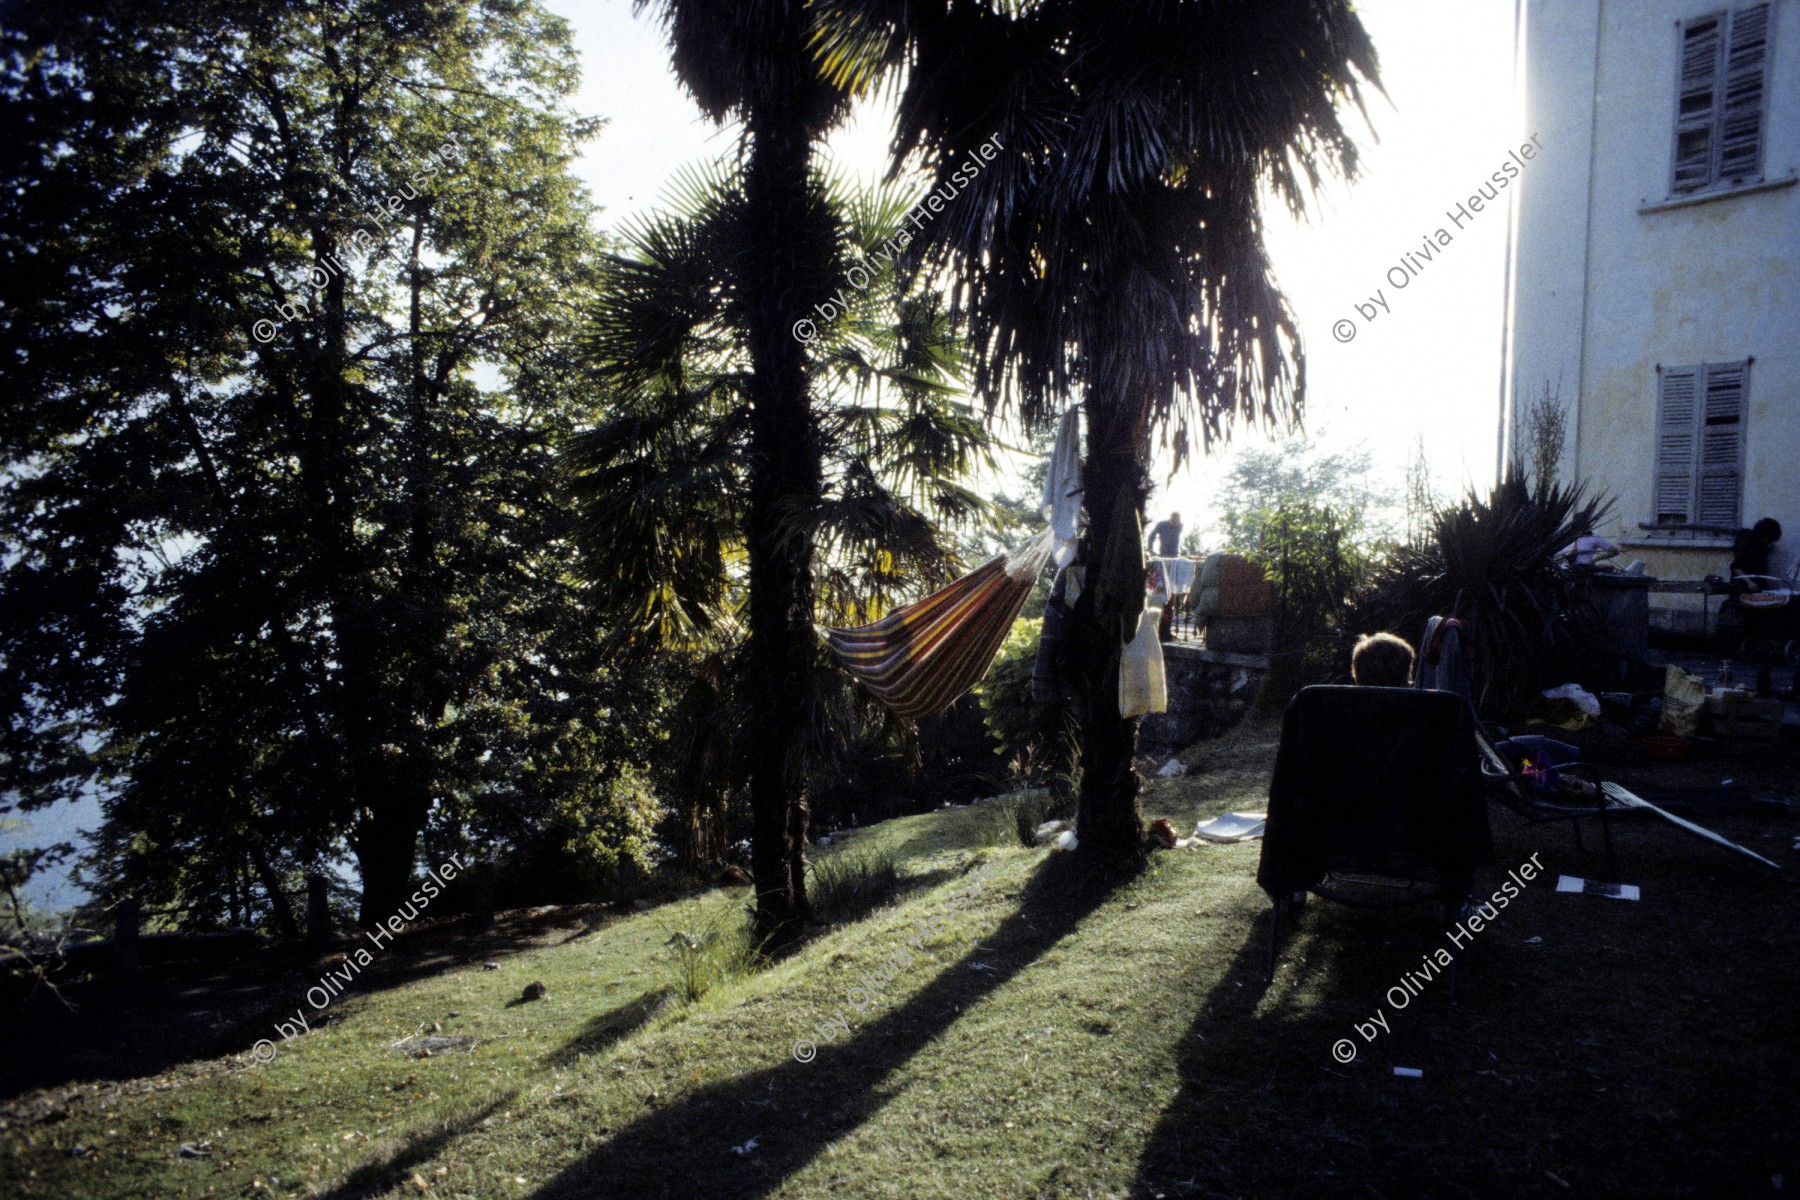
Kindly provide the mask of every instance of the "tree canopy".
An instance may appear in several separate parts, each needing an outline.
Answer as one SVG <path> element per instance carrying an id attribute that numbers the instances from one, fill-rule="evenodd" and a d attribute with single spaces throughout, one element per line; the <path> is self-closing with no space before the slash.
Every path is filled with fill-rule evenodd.
<path id="1" fill-rule="evenodd" d="M 570 160 L 595 127 L 563 107 L 577 74 L 565 24 L 533 2 L 386 0 L 308 6 L 185 0 L 165 5 L 17 5 L 8 21 L 1 87 L 12 123 L 0 193 L 0 362 L 10 398 L 0 422 L 8 465 L 0 512 L 9 550 L 0 595 L 8 790 L 29 807 L 97 786 L 108 811 L 99 875 L 184 905 L 217 905 L 221 881 L 245 872 L 279 910 L 283 877 L 353 853 L 362 875 L 364 919 L 385 918 L 408 892 L 420 833 L 442 846 L 483 842 L 582 789 L 642 731 L 636 685 L 601 670 L 594 618 L 564 560 L 571 513 L 558 489 L 552 441 L 577 420 L 567 332 L 592 284 L 598 245 Z"/>

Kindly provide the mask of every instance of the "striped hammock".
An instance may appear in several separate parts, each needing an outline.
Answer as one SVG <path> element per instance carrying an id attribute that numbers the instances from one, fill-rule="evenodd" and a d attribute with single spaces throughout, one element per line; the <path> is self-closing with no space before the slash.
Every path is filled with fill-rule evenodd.
<path id="1" fill-rule="evenodd" d="M 843 665 L 887 707 L 902 717 L 916 719 L 941 712 L 984 677 L 1051 553 L 1053 542 L 1048 529 L 1028 543 L 988 562 L 939 591 L 859 628 L 824 630 L 826 642 Z"/>

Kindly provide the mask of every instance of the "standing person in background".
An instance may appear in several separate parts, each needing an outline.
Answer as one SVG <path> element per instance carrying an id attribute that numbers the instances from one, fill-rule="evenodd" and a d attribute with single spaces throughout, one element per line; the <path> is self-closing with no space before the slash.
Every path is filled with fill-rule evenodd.
<path id="1" fill-rule="evenodd" d="M 1183 526 L 1179 512 L 1172 512 L 1168 519 L 1157 523 L 1152 529 L 1149 536 L 1150 553 L 1155 557 L 1172 558 L 1179 556 Z"/>

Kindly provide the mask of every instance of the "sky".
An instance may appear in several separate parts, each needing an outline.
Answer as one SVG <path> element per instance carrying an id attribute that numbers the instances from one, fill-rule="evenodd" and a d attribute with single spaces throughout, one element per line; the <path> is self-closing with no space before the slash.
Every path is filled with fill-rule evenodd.
<path id="1" fill-rule="evenodd" d="M 1309 371 L 1308 433 L 1324 448 L 1369 450 L 1373 481 L 1399 494 L 1403 471 L 1421 436 L 1440 495 L 1492 480 L 1498 419 L 1507 210 L 1492 207 L 1457 224 L 1445 217 L 1531 133 L 1517 129 L 1512 81 L 1513 5 L 1510 0 L 1367 0 L 1359 9 L 1378 50 L 1386 95 L 1368 97 L 1370 128 L 1362 125 L 1363 175 L 1353 186 L 1334 182 L 1318 199 L 1308 220 L 1295 223 L 1278 204 L 1266 208 L 1268 239 L 1277 274 L 1299 322 Z M 585 77 L 572 107 L 608 121 L 578 165 L 609 229 L 654 207 L 679 169 L 731 152 L 737 130 L 716 128 L 702 117 L 670 72 L 663 32 L 649 16 L 634 17 L 630 0 L 548 0 L 548 7 L 570 21 Z M 1187 527 L 1208 530 L 1229 460 L 1229 449 L 1171 476 L 1167 457 L 1157 465 L 1153 513 L 1181 510 Z M 833 134 L 827 150 L 839 170 L 873 182 L 886 170 L 889 116 L 871 106 Z M 21 828 L 0 829 L 0 846 L 54 843 L 98 822 L 97 806 L 90 802 L 33 815 Z M 59 872 L 31 888 L 33 901 L 55 907 L 80 899 Z M 1238 445 L 1267 444 L 1260 436 L 1239 434 Z M 1421 265 L 1413 275 L 1401 262 L 1410 252 Z M 1432 237 L 1430 261 L 1421 258 L 1425 238 Z"/>
<path id="2" fill-rule="evenodd" d="M 1351 118 L 1363 152 L 1361 177 L 1352 185 L 1335 182 L 1319 195 L 1306 221 L 1295 222 L 1279 204 L 1266 206 L 1267 236 L 1276 272 L 1300 325 L 1308 372 L 1307 434 L 1327 449 L 1367 448 L 1375 481 L 1399 495 L 1403 472 L 1421 437 L 1440 495 L 1492 481 L 1499 410 L 1505 254 L 1510 209 L 1492 205 L 1457 222 L 1447 218 L 1530 132 L 1519 130 L 1513 83 L 1513 3 L 1509 0 L 1366 0 L 1358 9 L 1378 51 L 1386 96 L 1370 91 L 1367 123 Z M 610 122 L 588 147 L 579 167 L 610 229 L 655 205 L 678 169 L 732 151 L 737 130 L 720 130 L 702 117 L 670 72 L 664 34 L 651 15 L 633 16 L 631 0 L 549 0 L 549 7 L 570 21 L 585 76 L 574 107 Z M 1157 464 L 1152 511 L 1180 510 L 1189 528 L 1208 526 L 1232 451 L 1228 448 L 1171 476 L 1167 455 Z M 890 131 L 887 113 L 870 107 L 833 135 L 827 149 L 839 169 L 871 181 L 884 172 Z M 1267 435 L 1240 431 L 1235 445 L 1267 445 Z"/>

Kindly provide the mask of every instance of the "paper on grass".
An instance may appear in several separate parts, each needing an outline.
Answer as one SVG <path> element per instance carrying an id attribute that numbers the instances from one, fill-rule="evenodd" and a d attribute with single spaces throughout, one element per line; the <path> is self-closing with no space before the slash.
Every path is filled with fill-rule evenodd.
<path id="1" fill-rule="evenodd" d="M 1194 836 L 1217 842 L 1233 842 L 1263 837 L 1267 814 L 1254 812 L 1232 812 L 1200 823 L 1194 831 Z"/>
<path id="2" fill-rule="evenodd" d="M 1640 890 L 1637 885 L 1589 880 L 1566 875 L 1560 875 L 1556 889 L 1557 893 L 1575 893 L 1608 897 L 1635 901 L 1640 899 Z"/>

